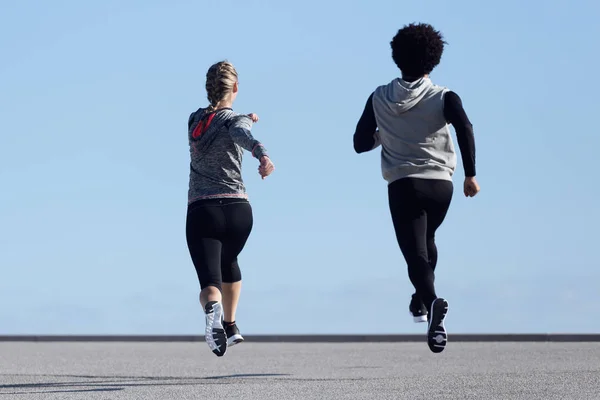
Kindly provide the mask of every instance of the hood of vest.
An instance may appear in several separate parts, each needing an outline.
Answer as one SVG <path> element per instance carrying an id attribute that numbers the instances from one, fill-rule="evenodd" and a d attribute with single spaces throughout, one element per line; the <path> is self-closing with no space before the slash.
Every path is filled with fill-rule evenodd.
<path id="1" fill-rule="evenodd" d="M 429 90 L 433 85 L 430 79 L 423 77 L 416 81 L 412 82 L 408 82 L 401 79 L 396 79 L 383 88 L 379 96 L 377 96 L 377 101 L 382 102 L 381 106 L 383 106 L 388 109 L 392 115 L 398 115 L 407 112 L 420 102 L 427 94 Z"/>

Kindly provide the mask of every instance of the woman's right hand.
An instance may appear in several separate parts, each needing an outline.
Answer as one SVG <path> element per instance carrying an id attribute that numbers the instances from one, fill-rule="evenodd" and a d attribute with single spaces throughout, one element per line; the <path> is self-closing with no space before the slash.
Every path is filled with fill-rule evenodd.
<path id="1" fill-rule="evenodd" d="M 260 160 L 260 165 L 258 169 L 259 174 L 261 175 L 262 179 L 264 179 L 268 176 L 273 172 L 275 168 L 274 165 L 268 156 L 262 156 Z"/>
<path id="2" fill-rule="evenodd" d="M 475 178 L 476 177 L 466 177 L 464 183 L 464 193 L 466 197 L 473 197 L 479 193 L 480 189 L 480 187 Z"/>

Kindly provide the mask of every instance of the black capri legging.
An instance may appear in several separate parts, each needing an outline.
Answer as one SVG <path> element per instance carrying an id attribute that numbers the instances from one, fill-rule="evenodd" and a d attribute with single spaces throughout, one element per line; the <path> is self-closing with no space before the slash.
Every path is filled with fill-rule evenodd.
<path id="1" fill-rule="evenodd" d="M 208 286 L 213 286 L 221 290 L 221 283 L 233 283 L 241 280 L 241 273 L 237 259 L 245 244 L 251 232 L 253 224 L 252 208 L 246 199 L 213 199 L 194 202 L 188 206 L 186 222 L 186 235 L 188 248 L 202 289 Z"/>

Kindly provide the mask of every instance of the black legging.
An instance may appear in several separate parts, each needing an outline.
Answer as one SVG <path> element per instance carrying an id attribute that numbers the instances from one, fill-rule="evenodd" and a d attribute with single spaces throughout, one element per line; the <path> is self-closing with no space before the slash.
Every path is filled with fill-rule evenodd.
<path id="1" fill-rule="evenodd" d="M 438 255 L 435 243 L 435 232 L 443 221 L 450 205 L 453 193 L 453 185 L 451 181 L 442 180 L 411 178 L 405 178 L 392 182 L 388 187 L 389 205 L 398 243 L 406 261 L 408 268 L 409 277 L 418 295 L 428 310 L 436 296 L 434 281 L 434 272 L 437 262 Z"/>
<path id="2" fill-rule="evenodd" d="M 233 283 L 241 280 L 241 273 L 237 259 L 249 236 L 253 225 L 252 209 L 249 202 L 243 199 L 213 199 L 198 201 L 188 206 L 186 225 L 186 235 L 188 247 L 202 290 L 208 286 L 213 286 L 221 290 L 221 283 Z"/>

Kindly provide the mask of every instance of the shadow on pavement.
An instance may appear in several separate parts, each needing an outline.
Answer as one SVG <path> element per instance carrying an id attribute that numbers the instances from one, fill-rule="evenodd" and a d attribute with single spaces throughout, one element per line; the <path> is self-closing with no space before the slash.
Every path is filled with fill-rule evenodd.
<path id="1" fill-rule="evenodd" d="M 68 393 L 121 391 L 128 387 L 153 386 L 185 386 L 219 384 L 229 384 L 241 379 L 253 379 L 289 376 L 289 374 L 238 374 L 203 377 L 135 376 L 103 376 L 81 375 L 23 375 L 8 374 L 0 376 L 10 377 L 49 378 L 65 379 L 70 378 L 77 378 L 77 381 L 57 382 L 23 383 L 9 384 L 0 384 L 0 396 L 20 394 L 49 393 Z"/>

